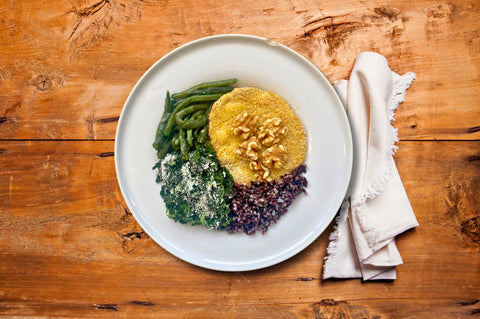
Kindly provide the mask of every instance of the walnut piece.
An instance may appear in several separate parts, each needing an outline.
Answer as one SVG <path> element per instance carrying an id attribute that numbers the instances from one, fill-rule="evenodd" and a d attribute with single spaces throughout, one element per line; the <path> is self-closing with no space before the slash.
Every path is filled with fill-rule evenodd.
<path id="1" fill-rule="evenodd" d="M 256 177 L 258 181 L 264 182 L 268 182 L 273 180 L 270 176 L 270 170 L 261 164 L 257 161 L 251 161 L 249 164 L 249 168 L 254 172 Z"/>
<path id="2" fill-rule="evenodd" d="M 266 120 L 263 124 L 258 130 L 257 136 L 261 140 L 262 144 L 268 147 L 280 142 L 281 138 L 285 137 L 287 133 L 287 127 L 282 125 L 282 120 L 279 118 L 272 118 Z"/>
<path id="3" fill-rule="evenodd" d="M 246 140 L 240 143 L 238 148 L 235 151 L 237 155 L 241 157 L 251 161 L 255 161 L 258 160 L 259 156 L 259 152 L 261 147 L 260 143 L 256 137 L 254 135 L 247 140 Z"/>
<path id="4" fill-rule="evenodd" d="M 232 131 L 235 135 L 239 136 L 241 140 L 246 140 L 255 134 L 257 128 L 258 116 L 254 116 L 250 115 L 247 111 L 245 111 L 238 115 L 233 124 Z"/>
<path id="5" fill-rule="evenodd" d="M 287 152 L 286 147 L 280 144 L 275 144 L 264 151 L 263 150 L 262 157 L 262 162 L 266 167 L 271 168 L 278 168 L 282 167 L 286 158 Z"/>

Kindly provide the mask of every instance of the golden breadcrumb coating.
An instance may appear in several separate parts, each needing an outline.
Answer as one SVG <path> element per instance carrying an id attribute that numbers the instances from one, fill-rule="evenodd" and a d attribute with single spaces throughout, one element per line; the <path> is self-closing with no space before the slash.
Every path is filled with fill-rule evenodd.
<path id="1" fill-rule="evenodd" d="M 235 182 L 242 184 L 248 184 L 252 181 L 257 180 L 255 173 L 249 166 L 249 160 L 238 156 L 235 152 L 242 141 L 240 137 L 232 132 L 232 128 L 236 119 L 242 112 L 246 111 L 253 116 L 258 116 L 259 125 L 269 119 L 276 118 L 282 119 L 282 124 L 288 128 L 286 135 L 280 142 L 286 149 L 288 155 L 280 168 L 270 168 L 270 177 L 275 180 L 292 171 L 304 162 L 306 154 L 306 134 L 302 123 L 288 103 L 276 94 L 251 87 L 245 88 L 236 88 L 231 92 L 224 95 L 214 103 L 209 116 L 209 134 L 218 160 L 231 174 Z"/>

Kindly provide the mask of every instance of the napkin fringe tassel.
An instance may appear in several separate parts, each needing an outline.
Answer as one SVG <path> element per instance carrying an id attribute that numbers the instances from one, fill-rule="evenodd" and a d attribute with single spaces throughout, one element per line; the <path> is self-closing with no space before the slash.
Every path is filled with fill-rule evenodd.
<path id="1" fill-rule="evenodd" d="M 327 248 L 327 254 L 324 258 L 323 277 L 325 279 L 338 276 L 337 275 L 335 267 L 338 263 L 338 247 L 337 242 L 339 238 L 344 236 L 339 229 L 339 225 L 344 223 L 348 215 L 349 203 L 348 199 L 345 199 L 342 204 L 338 214 L 335 219 L 335 223 L 334 228 L 332 232 L 329 237 L 329 244 Z"/>
<path id="2" fill-rule="evenodd" d="M 364 231 L 370 248 L 376 250 L 380 248 L 381 240 L 373 227 L 368 222 L 365 216 L 366 204 L 367 200 L 373 199 L 384 190 L 387 183 L 392 173 L 392 165 L 386 165 L 379 173 L 371 184 L 367 187 L 365 192 L 357 199 L 352 202 L 352 209 L 357 212 L 362 230 Z M 398 76 L 394 78 L 392 93 L 388 104 L 390 122 L 395 121 L 394 115 L 398 107 L 405 99 L 406 91 L 416 77 L 415 73 L 409 72 L 402 76 Z M 395 143 L 399 141 L 398 136 L 398 130 L 391 125 L 392 133 L 392 140 L 388 155 L 393 156 L 398 148 Z"/>

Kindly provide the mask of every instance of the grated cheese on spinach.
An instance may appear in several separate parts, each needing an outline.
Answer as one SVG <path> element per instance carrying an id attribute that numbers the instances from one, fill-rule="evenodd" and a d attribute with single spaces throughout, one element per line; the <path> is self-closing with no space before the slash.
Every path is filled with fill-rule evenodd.
<path id="1" fill-rule="evenodd" d="M 229 206 L 233 185 L 233 179 L 226 169 L 220 165 L 211 146 L 206 145 L 189 152 L 187 159 L 181 157 L 178 152 L 172 152 L 165 155 L 154 167 L 158 169 L 156 182 L 162 183 L 161 194 L 166 206 L 168 217 L 182 224 L 202 225 L 210 229 L 223 230 L 232 220 Z"/>

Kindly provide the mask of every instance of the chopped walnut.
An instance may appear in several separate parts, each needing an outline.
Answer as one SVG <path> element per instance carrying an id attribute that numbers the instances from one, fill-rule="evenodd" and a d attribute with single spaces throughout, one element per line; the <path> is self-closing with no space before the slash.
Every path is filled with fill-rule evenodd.
<path id="1" fill-rule="evenodd" d="M 263 124 L 258 130 L 257 136 L 261 140 L 262 144 L 268 147 L 280 142 L 281 138 L 285 137 L 287 132 L 287 127 L 282 127 L 282 120 L 279 118 L 273 118 L 265 121 Z"/>
<path id="2" fill-rule="evenodd" d="M 249 168 L 256 173 L 255 174 L 255 175 L 258 181 L 264 182 L 268 182 L 273 180 L 270 176 L 270 170 L 261 164 L 257 161 L 251 161 L 249 164 Z"/>
<path id="3" fill-rule="evenodd" d="M 274 145 L 265 150 L 262 154 L 262 159 L 263 157 L 262 163 L 269 168 L 278 168 L 282 167 L 286 158 L 287 152 L 286 147 L 280 144 L 274 144 Z"/>
<path id="4" fill-rule="evenodd" d="M 278 143 L 287 135 L 287 127 L 283 125 L 282 120 L 276 117 L 265 120 L 262 125 L 258 128 L 258 116 L 254 116 L 245 111 L 236 117 L 231 129 L 234 134 L 240 137 L 241 141 L 235 152 L 239 157 L 249 161 L 249 167 L 255 174 L 258 181 L 264 182 L 271 181 L 270 170 L 280 168 L 284 165 L 287 155 L 286 147 Z"/>
<path id="5" fill-rule="evenodd" d="M 254 161 L 258 160 L 259 156 L 259 152 L 261 147 L 260 143 L 256 137 L 252 136 L 247 140 L 241 142 L 235 152 L 239 156 L 249 160 Z"/>
<path id="6" fill-rule="evenodd" d="M 233 124 L 232 132 L 236 135 L 240 137 L 241 140 L 246 140 L 255 134 L 257 128 L 258 116 L 254 116 L 250 115 L 247 111 L 245 111 L 238 115 Z"/>

